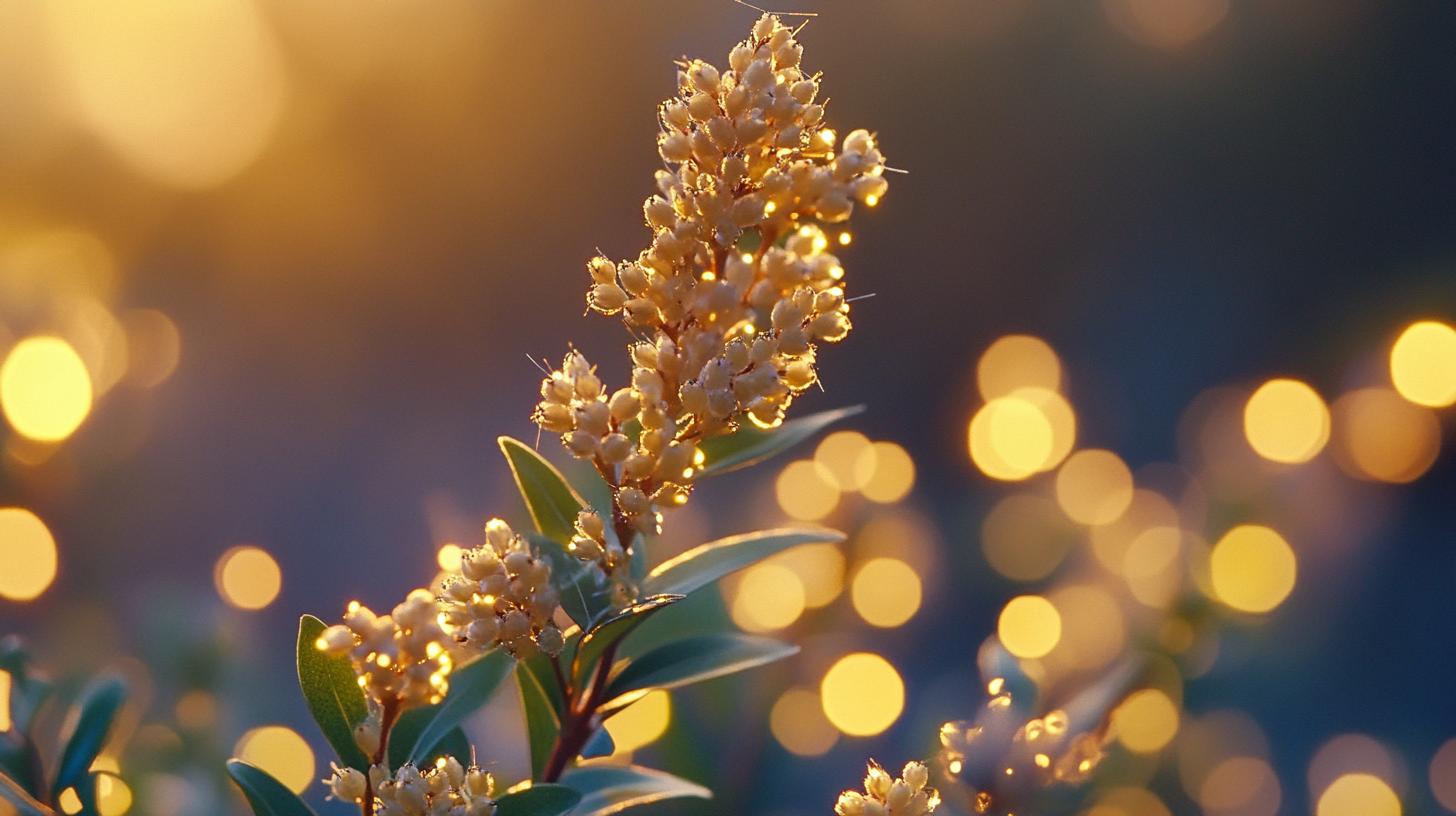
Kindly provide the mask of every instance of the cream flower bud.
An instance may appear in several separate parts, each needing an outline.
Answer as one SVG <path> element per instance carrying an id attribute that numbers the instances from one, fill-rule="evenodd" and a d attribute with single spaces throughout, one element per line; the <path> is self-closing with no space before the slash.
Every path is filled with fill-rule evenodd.
<path id="1" fill-rule="evenodd" d="M 841 816 L 863 816 L 865 809 L 865 796 L 853 791 L 844 791 L 840 796 L 835 806 L 835 813 Z"/>
<path id="2" fill-rule="evenodd" d="M 513 544 L 515 537 L 514 532 L 507 522 L 498 518 L 493 518 L 488 520 L 484 528 L 486 542 L 498 553 L 502 553 Z"/>
<path id="3" fill-rule="evenodd" d="M 601 444 L 601 457 L 610 464 L 617 465 L 622 463 L 632 454 L 634 447 L 630 438 L 620 433 L 611 433 L 603 438 Z"/>
<path id="4" fill-rule="evenodd" d="M 688 136 L 680 132 L 673 132 L 664 134 L 659 143 L 659 153 L 665 161 L 674 163 L 687 161 L 692 156 L 692 145 Z"/>
<path id="5" fill-rule="evenodd" d="M 871 762 L 868 767 L 864 782 L 864 786 L 867 793 L 874 797 L 883 800 L 888 794 L 894 778 L 877 763 Z"/>
<path id="6" fill-rule="evenodd" d="M 616 267 L 608 258 L 597 256 L 588 261 L 587 267 L 590 276 L 595 283 L 608 283 L 616 280 Z"/>
<path id="7" fill-rule="evenodd" d="M 644 217 L 649 226 L 655 229 L 666 229 L 672 227 L 676 220 L 676 215 L 671 204 L 661 196 L 651 196 L 644 203 Z M 611 280 L 615 280 L 615 267 L 614 276 Z"/>
<path id="8" fill-rule="evenodd" d="M 327 628 L 316 640 L 315 645 L 319 650 L 332 655 L 344 654 L 354 647 L 356 642 L 354 632 L 346 625 L 334 625 Z"/>
<path id="9" fill-rule="evenodd" d="M 372 757 L 376 755 L 379 749 L 381 740 L 381 727 L 379 721 L 372 715 L 355 727 L 353 734 L 355 742 L 366 757 Z"/>
<path id="10" fill-rule="evenodd" d="M 614 283 L 601 283 L 592 287 L 589 291 L 587 300 L 590 307 L 595 310 L 607 315 L 616 314 L 621 310 L 627 299 L 627 293 Z"/>
<path id="11" fill-rule="evenodd" d="M 580 458 L 586 458 L 594 456 L 597 452 L 599 443 L 599 437 L 586 431 L 576 430 L 564 436 L 564 445 L 573 456 Z"/>
<path id="12" fill-rule="evenodd" d="M 635 296 L 639 296 L 646 292 L 649 286 L 649 282 L 646 272 L 639 264 L 629 263 L 622 266 L 619 273 L 619 280 L 626 291 Z"/>
<path id="13" fill-rule="evenodd" d="M 913 789 L 919 789 L 925 787 L 929 780 L 927 767 L 924 763 L 913 761 L 906 764 L 903 769 L 901 775 L 905 782 Z"/>
<path id="14" fill-rule="evenodd" d="M 619 423 L 625 422 L 636 417 L 640 409 L 640 398 L 629 388 L 622 388 L 612 394 L 608 402 L 609 411 L 612 419 Z"/>
<path id="15" fill-rule="evenodd" d="M 334 798 L 344 802 L 356 803 L 362 799 L 367 789 L 367 780 L 363 773 L 353 768 L 340 767 L 335 764 L 333 768 L 333 775 L 326 781 L 330 787 L 331 793 Z"/>

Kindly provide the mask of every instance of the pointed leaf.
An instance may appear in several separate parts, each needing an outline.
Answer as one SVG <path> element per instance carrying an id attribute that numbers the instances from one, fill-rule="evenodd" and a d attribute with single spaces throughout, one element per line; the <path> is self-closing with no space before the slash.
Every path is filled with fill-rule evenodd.
<path id="1" fill-rule="evenodd" d="M 242 791 L 256 816 L 315 816 L 314 811 L 293 792 L 262 769 L 238 759 L 230 759 L 227 764 L 227 772 Z"/>
<path id="2" fill-rule="evenodd" d="M 607 699 L 646 689 L 670 689 L 738 672 L 782 659 L 798 652 L 798 646 L 769 638 L 738 633 L 718 633 L 675 641 L 655 649 L 631 661 L 608 685 Z"/>
<path id="3" fill-rule="evenodd" d="M 419 765 L 439 754 L 437 746 L 470 715 L 486 704 L 514 666 L 515 660 L 503 650 L 495 650 L 456 669 L 450 674 L 448 694 L 441 703 L 410 712 L 414 719 L 409 726 L 413 739 L 406 739 L 397 731 L 391 735 L 390 754 L 392 762 L 397 755 L 404 761 L 391 763 L 396 767 L 406 761 Z M 463 761 L 468 760 L 468 755 L 455 757 Z"/>
<path id="4" fill-rule="evenodd" d="M 580 752 L 580 758 L 587 759 L 610 756 L 615 750 L 615 745 L 613 739 L 605 728 L 598 728 Z"/>
<path id="5" fill-rule="evenodd" d="M 120 679 L 113 677 L 102 677 L 90 683 L 66 719 L 69 727 L 62 737 L 63 747 L 52 788 L 52 799 L 68 787 L 79 786 L 85 783 L 90 766 L 106 742 L 115 718 L 125 700 L 126 688 Z"/>
<path id="6" fill-rule="evenodd" d="M 533 672 L 523 664 L 518 664 L 515 672 L 523 704 L 527 728 L 533 779 L 539 779 L 544 771 L 560 727 L 560 722 L 555 708 L 546 692 Z"/>
<path id="7" fill-rule="evenodd" d="M 553 539 L 564 546 L 572 537 L 577 514 L 587 503 L 573 490 L 559 471 L 533 450 L 517 440 L 502 435 L 498 442 L 509 463 L 516 483 L 539 532 Z"/>
<path id="8" fill-rule="evenodd" d="M 837 543 L 844 540 L 843 533 L 825 528 L 785 528 L 761 531 L 733 536 L 698 546 L 659 565 L 651 571 L 642 586 L 643 593 L 656 594 L 670 593 L 686 595 L 727 575 L 791 547 L 812 543 Z"/>
<path id="9" fill-rule="evenodd" d="M 503 795 L 496 800 L 495 816 L 561 816 L 572 810 L 581 800 L 581 794 L 563 785 L 553 784 L 535 784 L 530 787 Z"/>
<path id="10" fill-rule="evenodd" d="M 656 595 L 640 601 L 594 627 L 583 636 L 572 666 L 572 676 L 579 681 L 585 681 L 593 667 L 606 651 L 644 622 L 653 614 L 682 599 L 683 595 Z"/>
<path id="11" fill-rule="evenodd" d="M 733 433 L 704 440 L 699 446 L 705 456 L 705 464 L 700 476 L 710 476 L 728 472 L 752 465 L 772 457 L 810 438 L 833 423 L 864 411 L 864 406 L 853 406 L 818 413 L 787 421 L 774 430 L 763 430 L 747 425 Z"/>
<path id="12" fill-rule="evenodd" d="M 326 654 L 316 647 L 316 641 L 327 627 L 319 618 L 304 614 L 300 619 L 296 646 L 297 671 L 300 687 L 313 718 L 343 764 L 367 773 L 370 762 L 354 740 L 354 729 L 366 718 L 368 711 L 363 692 L 357 682 L 355 672 L 347 656 Z"/>
<path id="13" fill-rule="evenodd" d="M 552 667 L 552 657 L 540 652 L 518 662 L 518 663 L 532 673 L 554 711 L 559 715 L 565 711 L 566 702 L 560 684 L 556 678 L 556 672 Z M 554 659 L 559 660 L 568 653 L 569 649 L 564 649 L 562 655 Z"/>
<path id="14" fill-rule="evenodd" d="M 0 772 L 0 800 L 9 804 L 21 816 L 54 816 L 55 812 L 49 807 L 33 798 L 19 783 Z"/>
<path id="15" fill-rule="evenodd" d="M 669 774 L 637 766 L 596 765 L 574 768 L 563 775 L 562 784 L 580 793 L 582 800 L 572 812 L 572 816 L 609 816 L 633 807 L 673 798 L 689 797 L 711 799 L 711 792 L 702 786 Z"/>

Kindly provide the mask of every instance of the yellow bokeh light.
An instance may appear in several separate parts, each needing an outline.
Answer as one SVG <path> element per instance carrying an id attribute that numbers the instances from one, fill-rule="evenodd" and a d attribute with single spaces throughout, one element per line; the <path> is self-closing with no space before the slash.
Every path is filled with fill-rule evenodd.
<path id="1" fill-rule="evenodd" d="M 63 339 L 52 336 L 33 336 L 20 341 L 10 351 L 0 369 L 0 407 L 16 432 L 30 439 L 43 442 L 58 442 L 70 437 L 91 411 L 93 396 L 92 380 L 83 361 L 72 346 Z"/>
<path id="2" fill-rule="evenodd" d="M 194 689 L 181 696 L 174 707 L 174 714 L 178 724 L 184 728 L 196 731 L 206 730 L 216 722 L 218 711 L 218 700 L 206 690 Z"/>
<path id="3" fill-rule="evenodd" d="M 1345 471 L 1359 478 L 1392 483 L 1406 483 L 1414 480 L 1426 472 L 1436 460 L 1440 448 L 1441 432 L 1437 419 L 1429 409 L 1413 404 L 1391 390 L 1378 388 L 1356 390 L 1341 397 L 1333 406 L 1337 461 Z"/>
<path id="4" fill-rule="evenodd" d="M 848 492 L 858 490 L 863 486 L 862 475 L 857 468 L 858 457 L 871 446 L 870 440 L 859 432 L 846 430 L 831 433 L 822 440 L 815 450 L 814 460 L 826 468 L 841 490 Z"/>
<path id="5" fill-rule="evenodd" d="M 1058 503 L 1067 516 L 1076 522 L 1092 526 L 1109 524 L 1122 516 L 1132 502 L 1134 485 L 1131 471 L 1119 456 L 1111 451 L 1096 449 L 1086 449 L 1071 455 L 1062 465 L 1057 474 L 1055 488 Z"/>
<path id="6" fill-rule="evenodd" d="M 30 601 L 37 597 L 51 585 L 57 573 L 58 557 L 55 541 L 49 530 L 41 519 L 29 510 L 17 507 L 0 507 L 0 598 L 15 601 Z"/>
<path id="7" fill-rule="evenodd" d="M 53 64 L 70 87 L 79 116 L 104 143 L 135 169 L 162 183 L 183 188 L 206 188 L 227 181 L 254 160 L 265 146 L 284 110 L 286 91 L 285 69 L 278 46 L 262 14 L 251 0 L 212 0 L 207 3 L 152 2 L 98 5 L 80 0 L 58 0 L 44 4 Z"/>
<path id="8" fill-rule="evenodd" d="M 915 482 L 915 468 L 913 460 L 904 448 L 892 442 L 880 441 L 860 450 L 855 460 L 854 473 L 860 492 L 869 500 L 884 504 L 897 502 L 910 492 Z"/>
<path id="9" fill-rule="evenodd" d="M 12 726 L 10 711 L 10 698 L 12 683 L 10 673 L 0 669 L 0 733 L 9 731 Z"/>
<path id="10" fill-rule="evenodd" d="M 1282 798 L 1281 787 L 1277 777 L 1267 761 L 1256 757 L 1236 756 L 1223 760 L 1209 772 L 1198 789 L 1196 798 L 1204 811 L 1211 816 L 1277 816 Z"/>
<path id="11" fill-rule="evenodd" d="M 1006 335 L 993 342 L 982 355 L 977 365 L 977 384 L 983 399 L 993 400 L 1021 388 L 1030 387 L 1058 391 L 1061 384 L 1061 364 L 1055 352 L 1045 341 L 1031 335 Z"/>
<path id="12" fill-rule="evenodd" d="M 1131 693 L 1112 713 L 1112 727 L 1119 741 L 1130 751 L 1144 754 L 1157 752 L 1167 745 L 1177 733 L 1179 722 L 1179 710 L 1165 692 L 1158 689 L 1147 688 Z"/>
<path id="13" fill-rule="evenodd" d="M 446 543 L 439 548 L 436 555 L 436 560 L 440 569 L 449 572 L 459 572 L 462 562 L 463 550 L 460 546 L 452 543 Z"/>
<path id="14" fill-rule="evenodd" d="M 1170 816 L 1170 811 L 1158 796 L 1142 788 L 1118 787 L 1109 790 L 1101 794 L 1094 805 L 1081 816 Z"/>
<path id="15" fill-rule="evenodd" d="M 983 521 L 981 542 L 984 555 L 992 568 L 1005 577 L 1021 581 L 1033 581 L 1043 579 L 1059 566 L 1076 542 L 1076 531 L 1062 516 L 1054 502 L 1039 495 L 1019 494 L 1005 497 L 994 506 Z"/>
<path id="16" fill-rule="evenodd" d="M 100 816 L 121 816 L 130 809 L 133 799 L 132 793 L 129 786 L 120 778 L 109 774 L 98 775 L 97 784 L 97 808 Z"/>
<path id="17" fill-rule="evenodd" d="M 1391 380 L 1400 395 L 1414 403 L 1429 407 L 1445 407 L 1456 403 L 1456 329 L 1447 324 L 1434 321 L 1419 321 L 1406 328 L 1392 346 L 1389 361 Z"/>
<path id="18" fill-rule="evenodd" d="M 62 812 L 68 816 L 74 816 L 79 813 L 83 808 L 79 795 L 74 787 L 66 787 L 57 798 L 57 802 Z"/>
<path id="19" fill-rule="evenodd" d="M 235 745 L 233 755 L 263 770 L 296 793 L 301 793 L 314 782 L 315 760 L 314 753 L 304 739 L 292 729 L 279 725 L 271 725 L 253 729 L 245 733 Z"/>
<path id="20" fill-rule="evenodd" d="M 870 625 L 885 628 L 897 627 L 908 621 L 920 607 L 922 594 L 921 581 L 914 569 L 904 562 L 893 558 L 874 558 L 864 564 L 856 571 L 851 588 L 851 597 L 855 610 Z"/>
<path id="21" fill-rule="evenodd" d="M 1456 737 L 1444 743 L 1437 751 L 1430 762 L 1428 776 L 1430 786 L 1435 799 L 1445 809 L 1456 812 Z"/>
<path id="22" fill-rule="evenodd" d="M 835 600 L 843 589 L 846 558 L 838 545 L 826 543 L 801 545 L 779 554 L 765 562 L 785 567 L 797 574 L 803 589 L 805 607 L 812 609 L 822 608 Z"/>
<path id="23" fill-rule="evenodd" d="M 671 720 L 671 705 L 668 693 L 660 689 L 653 689 L 629 706 L 606 721 L 605 727 L 615 744 L 614 756 L 624 756 L 645 747 L 658 739 L 666 732 Z"/>
<path id="24" fill-rule="evenodd" d="M 897 669 L 881 656 L 866 652 L 847 654 L 831 666 L 821 682 L 820 695 L 823 712 L 831 723 L 842 732 L 851 736 L 870 736 L 883 732 L 897 720 L 904 708 L 904 684 Z"/>
<path id="25" fill-rule="evenodd" d="M 121 317 L 126 336 L 128 364 L 126 376 L 129 381 L 143 388 L 155 387 L 168 379 L 176 369 L 180 359 L 181 349 L 181 335 L 174 322 L 162 312 L 150 309 L 141 309 L 126 313 Z"/>
<path id="26" fill-rule="evenodd" d="M 1371 774 L 1353 773 L 1338 777 L 1319 797 L 1316 810 L 1317 816 L 1401 816 L 1402 810 L 1399 798 L 1386 782 Z"/>
<path id="27" fill-rule="evenodd" d="M 1011 654 L 1021 658 L 1032 659 L 1043 657 L 1053 650 L 1061 638 L 1062 624 L 1060 615 L 1053 604 L 1042 596 L 1026 595 L 1011 599 L 1002 610 L 998 619 L 998 636 L 1002 644 Z"/>
<path id="28" fill-rule="evenodd" d="M 1291 464 L 1306 462 L 1315 456 L 1329 440 L 1331 423 L 1329 411 L 1322 398 L 1308 385 L 1297 380 L 1280 378 L 1268 381 L 1259 387 L 1246 402 L 1244 412 L 1244 429 L 1246 438 L 1256 453 L 1272 461 Z"/>
<path id="29" fill-rule="evenodd" d="M 1384 781 L 1399 793 L 1404 791 L 1407 777 L 1403 762 L 1397 753 L 1380 741 L 1364 733 L 1345 733 L 1331 738 L 1321 745 L 1309 762 L 1307 779 L 1311 795 L 1317 795 L 1343 775 L 1354 773 L 1368 774 Z"/>
<path id="30" fill-rule="evenodd" d="M 1049 658 L 1058 658 L 1072 669 L 1092 669 L 1104 666 L 1120 654 L 1126 642 L 1126 622 L 1122 609 L 1110 593 L 1096 585 L 1070 585 L 1056 588 L 1048 597 L 1058 611 L 1064 634 Z"/>
<path id="31" fill-rule="evenodd" d="M 770 729 L 776 739 L 787 751 L 798 756 L 813 757 L 825 754 L 833 747 L 838 738 L 838 732 L 825 716 L 820 700 L 820 695 L 808 688 L 791 688 L 778 698 L 770 712 Z"/>
<path id="32" fill-rule="evenodd" d="M 1287 542 L 1275 530 L 1259 525 L 1240 525 L 1227 532 L 1215 545 L 1210 556 L 1210 577 L 1214 593 L 1218 600 L 1237 610 L 1254 613 L 1265 613 L 1277 607 L 1293 591 L 1297 576 L 1297 558 Z"/>
<path id="33" fill-rule="evenodd" d="M 1009 395 L 993 399 L 975 413 L 968 429 L 968 446 L 973 461 L 983 473 L 998 480 L 1017 481 L 1055 467 L 1066 457 L 1075 441 L 1075 417 L 1070 406 L 1059 394 L 1045 389 L 1023 387 Z"/>
<path id="34" fill-rule="evenodd" d="M 840 489 L 830 470 L 814 460 L 798 460 L 787 465 L 779 475 L 775 484 L 777 501 L 783 511 L 794 518 L 804 520 L 819 520 L 831 513 L 839 503 Z"/>
<path id="35" fill-rule="evenodd" d="M 281 571 L 275 559 L 263 549 L 253 546 L 239 546 L 230 549 L 218 558 L 214 571 L 215 586 L 220 596 L 231 605 L 244 610 L 258 610 L 266 607 L 276 598 L 281 589 Z"/>
<path id="36" fill-rule="evenodd" d="M 783 629 L 796 621 L 806 608 L 805 586 L 793 570 L 780 564 L 765 562 L 756 565 L 743 572 L 731 591 L 730 616 L 739 627 L 752 632 L 765 632 Z"/>

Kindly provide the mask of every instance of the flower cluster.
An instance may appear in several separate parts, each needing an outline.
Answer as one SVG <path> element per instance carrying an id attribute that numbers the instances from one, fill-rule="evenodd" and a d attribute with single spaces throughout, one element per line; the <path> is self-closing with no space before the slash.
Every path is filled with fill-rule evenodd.
<path id="1" fill-rule="evenodd" d="M 368 779 L 356 769 L 334 766 L 334 774 L 324 782 L 330 786 L 333 797 L 344 802 L 360 803 L 372 788 L 375 803 L 374 816 L 492 816 L 496 810 L 494 795 L 495 784 L 492 775 L 474 766 L 467 769 L 453 757 L 445 757 L 436 766 L 422 772 L 413 765 L 402 765 L 392 776 L 383 765 L 372 766 Z"/>
<path id="2" fill-rule="evenodd" d="M 836 151 L 836 134 L 825 126 L 818 77 L 805 74 L 794 31 L 766 14 L 730 53 L 726 71 L 699 60 L 681 65 L 678 94 L 661 105 L 659 152 L 670 168 L 657 172 L 658 193 L 645 200 L 644 215 L 654 240 L 635 260 L 616 262 L 596 256 L 586 266 L 593 283 L 586 298 L 592 310 L 621 316 L 638 341 L 631 344 L 632 384 L 609 394 L 584 356 L 573 350 L 544 381 L 534 419 L 544 430 L 559 433 L 568 452 L 593 462 L 615 490 L 616 519 L 580 518 L 572 551 L 612 572 L 619 567 L 633 531 L 657 532 L 661 509 L 685 503 L 703 461 L 698 441 L 735 430 L 744 419 L 762 428 L 778 426 L 794 397 L 817 382 L 816 343 L 841 341 L 851 329 L 841 263 L 828 249 L 832 242 L 821 225 L 847 220 L 857 201 L 873 207 L 887 191 L 884 160 L 869 131 L 852 131 Z M 607 535 L 609 520 L 620 544 Z"/>
<path id="3" fill-rule="evenodd" d="M 416 589 L 388 615 L 378 616 L 356 601 L 349 603 L 343 623 L 327 628 L 316 641 L 316 647 L 329 654 L 350 656 L 360 685 L 375 703 L 408 707 L 439 702 L 448 690 L 448 679 L 453 663 L 445 648 L 449 638 L 439 623 L 435 596 L 426 589 Z"/>
<path id="4" fill-rule="evenodd" d="M 439 600 L 439 618 L 447 632 L 458 643 L 480 650 L 501 646 L 517 657 L 527 657 L 539 650 L 555 656 L 563 647 L 563 635 L 552 619 L 559 604 L 558 592 L 550 585 L 550 564 L 533 552 L 528 542 L 501 519 L 491 519 L 485 526 L 485 543 L 462 554 L 459 570 L 445 578 Z"/>
<path id="5" fill-rule="evenodd" d="M 837 816 L 923 816 L 936 810 L 941 801 L 937 790 L 928 786 L 929 774 L 927 766 L 919 762 L 910 762 L 905 765 L 899 778 L 895 778 L 875 761 L 870 760 L 864 782 L 865 793 L 846 791 L 841 794 L 835 806 Z"/>

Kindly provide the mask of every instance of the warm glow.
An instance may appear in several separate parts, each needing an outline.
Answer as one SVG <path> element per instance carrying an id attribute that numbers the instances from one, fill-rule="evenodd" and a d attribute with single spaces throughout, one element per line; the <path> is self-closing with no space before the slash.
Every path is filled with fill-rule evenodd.
<path id="1" fill-rule="evenodd" d="M 268 23 L 251 0 L 212 0 L 206 3 L 145 2 L 98 4 L 80 0 L 46 2 L 48 43 L 55 67 L 69 86 L 79 116 L 98 138 L 138 172 L 172 187 L 209 188 L 233 177 L 256 158 L 268 141 L 285 108 L 286 70 Z"/>
<path id="2" fill-rule="evenodd" d="M 981 541 L 983 552 L 991 567 L 1005 577 L 1021 581 L 1033 581 L 1043 579 L 1060 565 L 1076 541 L 1076 531 L 1063 517 L 1052 500 L 1037 495 L 1019 494 L 1005 497 L 994 506 L 983 521 Z"/>
<path id="3" fill-rule="evenodd" d="M 1386 782 L 1373 775 L 1361 773 L 1353 773 L 1338 777 L 1319 797 L 1316 812 L 1317 816 L 1401 816 L 1402 810 L 1399 798 Z"/>
<path id="4" fill-rule="evenodd" d="M 4 670 L 0 670 L 0 733 L 9 731 L 12 726 L 10 711 L 11 675 Z"/>
<path id="5" fill-rule="evenodd" d="M 659 688 L 649 692 L 632 704 L 606 721 L 605 726 L 615 746 L 614 756 L 628 755 L 654 742 L 666 732 L 671 720 L 671 706 L 669 694 Z"/>
<path id="6" fill-rule="evenodd" d="M 440 569 L 449 572 L 458 572 L 461 566 L 463 550 L 460 546 L 452 543 L 446 543 L 437 551 L 436 560 Z"/>
<path id="7" fill-rule="evenodd" d="M 1176 734 L 1179 726 L 1179 712 L 1173 701 L 1162 690 L 1147 688 L 1131 693 L 1112 713 L 1112 727 L 1118 739 L 1128 750 L 1138 753 L 1154 753 L 1166 746 Z"/>
<path id="8" fill-rule="evenodd" d="M 1441 745 L 1429 764 L 1429 782 L 1434 797 L 1441 806 L 1456 813 L 1456 737 Z"/>
<path id="9" fill-rule="evenodd" d="M 839 546 L 827 543 L 801 545 L 775 556 L 766 563 L 787 567 L 797 575 L 803 588 L 805 606 L 812 609 L 821 608 L 833 602 L 842 591 L 846 566 L 845 557 Z"/>
<path id="10" fill-rule="evenodd" d="M 1330 413 L 1321 397 L 1308 384 L 1292 379 L 1274 379 L 1263 384 L 1251 395 L 1244 408 L 1244 425 L 1245 435 L 1251 447 L 1264 458 L 1281 463 L 1300 463 L 1310 460 L 1324 447 L 1330 436 Z"/>
<path id="11" fill-rule="evenodd" d="M 1131 471 L 1118 455 L 1108 450 L 1090 449 L 1076 452 L 1064 462 L 1057 474 L 1055 487 L 1058 504 L 1070 519 L 1086 525 L 1105 525 L 1117 520 L 1127 509 L 1133 499 L 1133 479 Z"/>
<path id="12" fill-rule="evenodd" d="M 218 712 L 218 703 L 216 698 L 206 690 L 194 689 L 181 696 L 175 705 L 174 712 L 178 725 L 183 728 L 195 731 L 203 731 L 215 725 Z"/>
<path id="13" fill-rule="evenodd" d="M 910 492 L 915 482 L 915 465 L 908 452 L 897 443 L 881 441 L 862 449 L 856 457 L 854 467 L 854 477 L 862 494 L 869 500 L 884 504 L 897 502 Z"/>
<path id="14" fill-rule="evenodd" d="M 150 388 L 161 384 L 171 376 L 179 363 L 181 351 L 181 336 L 174 322 L 160 311 L 148 309 L 130 311 L 122 317 L 127 343 L 127 367 L 126 376 L 129 381 L 143 388 Z"/>
<path id="15" fill-rule="evenodd" d="M 1046 342 L 1037 337 L 1026 335 L 1006 335 L 993 342 L 982 355 L 977 365 L 977 381 L 982 398 L 989 401 L 1009 394 L 1018 389 L 1029 387 L 1058 391 L 1061 384 L 1061 364 L 1056 354 Z"/>
<path id="16" fill-rule="evenodd" d="M 1343 396 L 1333 405 L 1337 460 L 1343 469 L 1356 477 L 1383 482 L 1404 483 L 1412 481 L 1426 472 L 1436 460 L 1440 448 L 1441 432 L 1437 419 L 1429 409 L 1413 404 L 1391 390 L 1371 388 L 1356 391 Z"/>
<path id="17" fill-rule="evenodd" d="M 730 606 L 730 616 L 739 627 L 752 632 L 765 632 L 783 629 L 796 621 L 806 608 L 805 590 L 802 582 L 794 571 L 782 565 L 766 562 L 754 566 L 743 572 L 734 589 Z"/>
<path id="18" fill-rule="evenodd" d="M 1024 388 L 1005 396 L 992 399 L 973 416 L 968 431 L 968 445 L 973 461 L 982 472 L 996 480 L 1016 481 L 1057 466 L 1070 451 L 1075 439 L 1075 417 L 1068 403 L 1057 393 L 1041 388 Z"/>
<path id="19" fill-rule="evenodd" d="M 1456 403 L 1456 330 L 1447 324 L 1434 321 L 1419 321 L 1406 328 L 1393 345 L 1390 354 L 1390 372 L 1392 382 L 1400 395 L 1417 404 L 1429 407 L 1445 407 Z"/>
<path id="20" fill-rule="evenodd" d="M 1230 11 L 1231 0 L 1102 0 L 1109 19 L 1133 40 L 1144 45 L 1168 51 L 1176 51 L 1199 39 L 1219 24 Z"/>
<path id="21" fill-rule="evenodd" d="M 921 603 L 921 581 L 914 569 L 904 562 L 893 558 L 874 558 L 862 565 L 855 574 L 851 589 L 851 598 L 856 612 L 868 623 L 876 627 L 891 628 L 902 625 L 916 613 Z"/>
<path id="22" fill-rule="evenodd" d="M 798 756 L 809 757 L 820 756 L 829 751 L 838 739 L 838 732 L 826 717 L 818 694 L 811 689 L 801 688 L 791 688 L 778 698 L 770 711 L 770 729 L 776 739 L 787 751 Z"/>
<path id="23" fill-rule="evenodd" d="M 775 483 L 778 505 L 789 515 L 800 520 L 819 520 L 833 511 L 839 502 L 840 490 L 832 473 L 824 466 L 813 460 L 798 460 L 787 465 L 779 475 Z"/>
<path id="24" fill-rule="evenodd" d="M 1002 644 L 1011 654 L 1021 658 L 1031 659 L 1043 657 L 1055 648 L 1062 635 L 1062 622 L 1056 607 L 1045 598 L 1033 595 L 1015 597 L 1005 605 L 998 619 L 998 636 Z"/>
<path id="25" fill-rule="evenodd" d="M 259 610 L 269 605 L 279 594 L 281 587 L 281 571 L 275 559 L 263 549 L 253 546 L 240 546 L 229 549 L 218 559 L 214 572 L 215 585 L 220 596 L 231 605 L 246 610 Z"/>
<path id="26" fill-rule="evenodd" d="M 233 752 L 235 756 L 267 772 L 295 793 L 301 793 L 314 783 L 315 757 L 310 747 L 298 733 L 284 726 L 273 725 L 256 728 L 247 732 L 238 740 Z"/>
<path id="27" fill-rule="evenodd" d="M 37 597 L 51 585 L 57 573 L 58 555 L 54 539 L 43 521 L 29 510 L 17 507 L 0 507 L 0 597 L 12 601 L 30 601 Z"/>
<path id="28" fill-rule="evenodd" d="M 74 787 L 66 787 L 57 798 L 57 802 L 62 812 L 68 816 L 73 816 L 80 813 L 83 807 L 78 794 Z"/>
<path id="29" fill-rule="evenodd" d="M 1211 582 L 1217 599 L 1236 610 L 1258 613 L 1268 612 L 1282 603 L 1295 586 L 1298 560 L 1287 542 L 1274 530 L 1260 525 L 1241 525 L 1229 531 L 1215 545 L 1210 557 Z"/>
<path id="30" fill-rule="evenodd" d="M 1053 590 L 1048 597 L 1057 610 L 1062 624 L 1063 635 L 1047 660 L 1055 659 L 1072 669 L 1092 669 L 1104 666 L 1120 654 L 1126 643 L 1126 622 L 1122 609 L 1111 594 L 1097 585 L 1067 585 Z"/>
<path id="31" fill-rule="evenodd" d="M 1170 811 L 1158 796 L 1142 788 L 1130 787 L 1120 787 L 1110 789 L 1099 796 L 1095 805 L 1080 816 L 1171 816 Z"/>
<path id="32" fill-rule="evenodd" d="M 97 778 L 97 808 L 100 816 L 121 816 L 130 809 L 133 799 L 130 787 L 119 777 L 108 774 L 99 774 Z"/>
<path id="33" fill-rule="evenodd" d="M 1199 788 L 1196 797 L 1204 812 L 1210 814 L 1228 814 L 1232 816 L 1277 816 L 1282 798 L 1281 787 L 1277 777 L 1268 762 L 1256 757 L 1236 756 L 1224 760 L 1210 771 Z"/>
<path id="34" fill-rule="evenodd" d="M 860 652 L 846 655 L 836 662 L 824 676 L 820 688 L 822 709 L 831 723 L 845 734 L 852 736 L 870 736 L 881 733 L 896 721 L 902 712 L 904 704 L 904 684 L 898 672 L 888 661 L 876 654 Z"/>
<path id="35" fill-rule="evenodd" d="M 860 455 L 871 446 L 870 440 L 861 433 L 854 431 L 839 431 L 826 436 L 817 447 L 814 456 L 814 461 L 825 467 L 842 491 L 858 491 L 862 485 L 861 476 L 856 466 Z M 872 476 L 874 468 L 869 468 L 870 472 L 862 475 Z"/>
<path id="36" fill-rule="evenodd" d="M 1347 733 L 1333 737 L 1321 745 L 1309 762 L 1307 776 L 1310 792 L 1315 795 L 1324 790 L 1342 776 L 1354 773 L 1368 774 L 1384 781 L 1397 791 L 1403 788 L 1407 775 L 1399 755 L 1377 739 L 1363 733 Z"/>
<path id="37" fill-rule="evenodd" d="M 83 360 L 66 340 L 51 336 L 36 336 L 23 339 L 11 349 L 0 368 L 0 407 L 16 432 L 30 439 L 43 442 L 58 442 L 67 438 L 80 426 L 91 410 L 93 396 L 92 381 Z"/>

